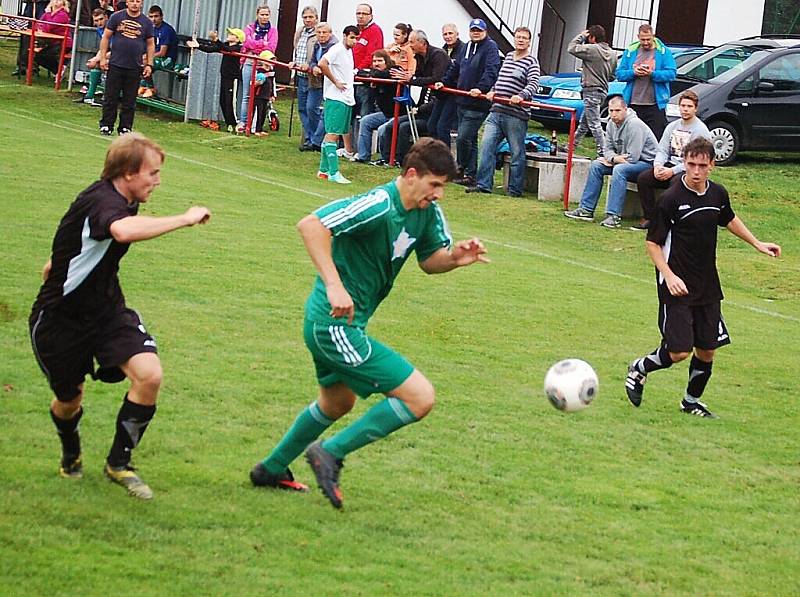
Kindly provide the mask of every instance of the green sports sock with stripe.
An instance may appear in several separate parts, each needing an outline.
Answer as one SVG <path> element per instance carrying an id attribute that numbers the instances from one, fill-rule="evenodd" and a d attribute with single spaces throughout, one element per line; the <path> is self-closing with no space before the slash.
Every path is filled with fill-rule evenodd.
<path id="1" fill-rule="evenodd" d="M 97 88 L 101 80 L 102 72 L 99 68 L 90 70 L 89 78 L 89 82 L 87 91 L 85 95 L 85 99 L 94 99 Z"/>
<path id="2" fill-rule="evenodd" d="M 328 159 L 325 148 L 326 143 L 323 143 L 320 153 L 320 162 L 319 171 L 327 174 L 329 169 Z"/>
<path id="3" fill-rule="evenodd" d="M 332 142 L 325 142 L 322 147 L 322 153 L 326 155 L 329 176 L 336 174 L 339 170 L 339 162 L 337 152 L 337 145 Z"/>
<path id="4" fill-rule="evenodd" d="M 403 401 L 393 397 L 388 397 L 372 407 L 359 419 L 329 439 L 323 442 L 322 447 L 337 458 L 342 459 L 348 454 L 366 445 L 384 437 L 406 425 L 413 423 L 418 420 L 408 408 Z"/>
<path id="5" fill-rule="evenodd" d="M 323 413 L 316 400 L 303 410 L 297 417 L 293 424 L 277 445 L 266 458 L 261 462 L 270 474 L 281 474 L 287 469 L 288 465 L 298 457 L 305 449 L 311 443 L 335 421 Z"/>

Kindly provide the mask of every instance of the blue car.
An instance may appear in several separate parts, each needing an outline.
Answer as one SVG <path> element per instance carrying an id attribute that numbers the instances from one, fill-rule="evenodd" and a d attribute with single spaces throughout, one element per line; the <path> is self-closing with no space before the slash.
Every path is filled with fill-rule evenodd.
<path id="1" fill-rule="evenodd" d="M 533 101 L 558 106 L 576 109 L 576 127 L 583 111 L 583 105 L 581 99 L 580 72 L 570 72 L 541 76 L 539 83 L 539 89 Z M 531 118 L 548 128 L 563 132 L 569 130 L 570 113 L 562 113 L 556 110 L 533 107 L 531 111 Z M 710 47 L 684 46 L 669 46 L 675 59 L 678 68 L 699 55 L 708 51 Z M 622 94 L 625 83 L 614 80 L 609 85 L 609 96 Z M 601 107 L 601 117 L 604 123 L 607 119 L 607 109 L 605 105 Z"/>

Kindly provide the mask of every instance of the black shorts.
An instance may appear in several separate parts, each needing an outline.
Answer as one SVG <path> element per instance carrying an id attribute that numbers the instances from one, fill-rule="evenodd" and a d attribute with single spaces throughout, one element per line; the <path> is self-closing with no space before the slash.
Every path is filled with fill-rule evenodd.
<path id="1" fill-rule="evenodd" d="M 31 314 L 29 322 L 32 347 L 38 362 L 58 400 L 69 401 L 77 397 L 86 375 L 91 374 L 93 378 L 112 383 L 124 380 L 125 376 L 119 367 L 135 355 L 141 353 L 157 353 L 156 341 L 146 330 L 138 314 L 130 309 L 122 308 L 101 321 L 74 319 L 43 309 Z M 94 366 L 95 359 L 99 365 L 96 373 Z"/>
<path id="2" fill-rule="evenodd" d="M 729 335 L 721 314 L 720 301 L 705 305 L 686 305 L 682 303 L 660 304 L 658 321 L 664 344 L 668 351 L 676 353 L 681 352 L 691 352 L 693 348 L 712 350 L 730 343 Z"/>

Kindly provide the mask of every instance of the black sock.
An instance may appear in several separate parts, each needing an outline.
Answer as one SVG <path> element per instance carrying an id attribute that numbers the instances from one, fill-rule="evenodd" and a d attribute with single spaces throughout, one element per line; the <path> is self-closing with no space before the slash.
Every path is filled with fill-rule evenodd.
<path id="1" fill-rule="evenodd" d="M 129 401 L 126 393 L 124 400 L 117 417 L 116 432 L 112 446 L 107 459 L 110 466 L 117 467 L 129 464 L 131 457 L 131 452 L 139 443 L 146 429 L 156 410 L 156 405 L 141 405 Z"/>
<path id="2" fill-rule="evenodd" d="M 711 376 L 713 362 L 705 362 L 693 355 L 690 363 L 689 372 L 689 380 L 687 386 L 685 400 L 688 402 L 696 402 L 700 399 Z"/>
<path id="3" fill-rule="evenodd" d="M 645 375 L 657 370 L 669 368 L 673 363 L 668 350 L 662 346 L 648 355 L 633 362 L 633 367 Z"/>
<path id="4" fill-rule="evenodd" d="M 71 419 L 62 419 L 56 416 L 51 409 L 51 417 L 56 428 L 62 445 L 62 453 L 64 460 L 71 461 L 78 457 L 81 453 L 79 429 L 79 423 L 83 413 L 82 406 Z"/>

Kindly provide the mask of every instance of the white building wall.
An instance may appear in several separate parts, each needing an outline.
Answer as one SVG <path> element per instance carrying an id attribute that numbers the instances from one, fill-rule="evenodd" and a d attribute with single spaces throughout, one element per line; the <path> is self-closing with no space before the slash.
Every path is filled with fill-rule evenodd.
<path id="1" fill-rule="evenodd" d="M 566 22 L 563 43 L 561 50 L 561 60 L 558 71 L 572 71 L 579 65 L 580 61 L 568 54 L 567 49 L 570 40 L 586 29 L 589 6 L 589 0 L 551 0 L 551 5 L 556 9 Z"/>
<path id="2" fill-rule="evenodd" d="M 765 0 L 709 0 L 704 39 L 704 45 L 719 45 L 726 42 L 746 37 L 761 35 L 763 21 Z"/>

